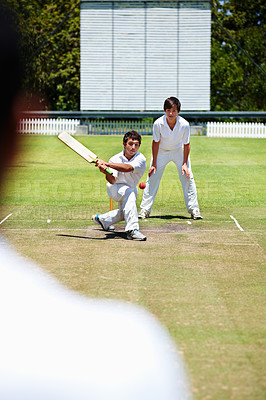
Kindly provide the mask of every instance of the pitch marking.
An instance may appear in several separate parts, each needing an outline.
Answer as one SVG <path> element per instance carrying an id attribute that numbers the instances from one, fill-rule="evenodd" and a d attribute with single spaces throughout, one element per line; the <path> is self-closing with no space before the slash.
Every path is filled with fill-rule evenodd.
<path id="1" fill-rule="evenodd" d="M 10 214 L 3 219 L 0 223 L 0 225 L 9 218 L 12 214 L 11 212 Z"/>
<path id="2" fill-rule="evenodd" d="M 234 219 L 234 221 L 236 225 L 240 231 L 244 231 L 244 230 L 240 225 L 236 219 L 231 215 L 230 216 L 233 221 Z"/>

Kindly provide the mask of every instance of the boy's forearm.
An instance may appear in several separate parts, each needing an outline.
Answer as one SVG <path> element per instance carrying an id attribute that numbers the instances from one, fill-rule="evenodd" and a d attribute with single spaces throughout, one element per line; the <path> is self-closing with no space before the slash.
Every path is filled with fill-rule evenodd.
<path id="1" fill-rule="evenodd" d="M 188 158 L 190 151 L 190 143 L 186 144 L 184 146 L 183 154 L 184 152 L 183 157 L 183 164 L 187 164 Z"/>
<path id="2" fill-rule="evenodd" d="M 153 164 L 155 164 L 156 166 L 158 153 L 159 150 L 159 146 L 160 142 L 157 142 L 153 141 L 152 144 L 152 150 Z"/>
<path id="3" fill-rule="evenodd" d="M 124 172 L 125 173 L 134 171 L 134 167 L 132 165 L 124 163 L 113 163 L 107 162 L 109 163 L 105 163 L 106 166 L 110 168 L 114 169 L 120 172 Z"/>
<path id="4" fill-rule="evenodd" d="M 115 183 L 117 178 L 115 176 L 108 174 L 110 173 L 105 173 L 106 179 L 110 184 L 114 184 Z"/>

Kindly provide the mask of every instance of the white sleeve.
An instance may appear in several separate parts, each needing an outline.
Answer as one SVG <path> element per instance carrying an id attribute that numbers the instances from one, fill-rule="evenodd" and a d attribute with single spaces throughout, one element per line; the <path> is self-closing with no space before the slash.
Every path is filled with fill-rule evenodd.
<path id="1" fill-rule="evenodd" d="M 161 138 L 160 128 L 160 124 L 156 121 L 155 120 L 153 127 L 153 139 L 155 142 L 159 142 Z"/>
<path id="2" fill-rule="evenodd" d="M 190 143 L 190 126 L 189 124 L 184 127 L 183 140 L 183 144 L 187 144 Z"/>
<path id="3" fill-rule="evenodd" d="M 146 158 L 140 153 L 130 164 L 133 166 L 134 170 L 135 171 L 139 173 L 142 172 L 144 173 L 146 169 Z"/>
<path id="4" fill-rule="evenodd" d="M 109 160 L 110 163 L 114 163 L 121 162 L 120 159 L 118 162 L 115 157 L 116 156 L 112 156 Z M 109 168 L 111 172 L 112 172 L 114 177 L 117 177 L 118 175 L 118 171 L 110 167 Z"/>

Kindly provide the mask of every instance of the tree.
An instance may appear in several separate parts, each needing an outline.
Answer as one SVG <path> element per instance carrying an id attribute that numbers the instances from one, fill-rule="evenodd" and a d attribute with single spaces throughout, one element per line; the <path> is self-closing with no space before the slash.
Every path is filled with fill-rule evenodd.
<path id="1" fill-rule="evenodd" d="M 251 110 L 264 110 L 265 106 L 265 61 L 264 28 L 265 2 L 262 0 L 246 0 L 243 2 L 236 0 L 228 0 L 222 1 L 214 0 L 212 6 L 212 54 L 211 77 L 212 81 L 211 90 L 211 110 L 234 110 L 238 111 Z"/>
<path id="2" fill-rule="evenodd" d="M 39 109 L 48 108 L 54 110 L 75 110 L 79 109 L 79 71 L 80 67 L 79 62 L 79 2 L 76 0 L 50 2 L 46 0 L 4 0 L 13 10 L 17 17 L 21 34 L 21 51 L 25 67 L 25 74 L 24 85 L 27 90 L 29 103 L 37 92 L 38 103 L 34 105 Z"/>

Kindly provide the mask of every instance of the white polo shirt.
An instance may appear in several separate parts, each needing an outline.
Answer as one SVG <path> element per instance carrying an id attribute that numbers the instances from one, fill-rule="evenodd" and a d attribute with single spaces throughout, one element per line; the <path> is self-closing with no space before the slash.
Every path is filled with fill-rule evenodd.
<path id="1" fill-rule="evenodd" d="M 154 122 L 153 129 L 153 139 L 156 143 L 160 141 L 160 150 L 173 150 L 180 147 L 185 144 L 188 144 L 190 141 L 190 127 L 188 122 L 182 117 L 178 115 L 177 118 L 176 124 L 173 130 L 171 130 L 167 122 L 166 116 L 165 114 L 159 118 Z"/>
<path id="2" fill-rule="evenodd" d="M 116 178 L 117 177 L 116 183 L 122 184 L 126 184 L 132 188 L 135 188 L 142 177 L 146 169 L 146 158 L 138 151 L 129 161 L 124 155 L 124 150 L 110 158 L 109 163 L 123 163 L 130 164 L 135 169 L 131 172 L 123 173 L 125 172 L 120 172 L 111 168 L 110 168 Z"/>

